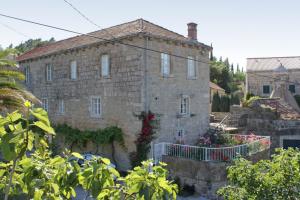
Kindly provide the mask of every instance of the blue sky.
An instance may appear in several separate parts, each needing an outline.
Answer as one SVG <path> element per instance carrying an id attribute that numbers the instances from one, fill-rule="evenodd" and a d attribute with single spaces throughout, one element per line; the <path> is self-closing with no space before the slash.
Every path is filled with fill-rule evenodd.
<path id="1" fill-rule="evenodd" d="M 193 22 L 198 23 L 198 40 L 207 44 L 213 43 L 214 49 L 214 54 L 217 56 L 229 57 L 230 61 L 245 66 L 247 57 L 278 56 L 290 56 L 299 55 L 300 41 L 300 1 L 295 0 L 208 0 L 163 1 L 154 0 L 150 1 L 138 0 L 105 0 L 68 0 L 73 4 L 97 24 L 104 28 L 139 18 L 143 18 L 179 33 L 185 35 L 187 34 L 187 22 Z M 29 0 L 23 1 L 17 0 L 1 1 L 0 13 L 10 15 L 57 26 L 63 27 L 82 32 L 89 32 L 98 29 L 77 14 L 73 9 L 62 0 L 51 0 L 46 1 L 36 0 Z M 57 40 L 73 36 L 73 34 L 41 27 L 0 17 L 0 46 L 7 47 L 10 43 L 17 44 L 30 38 L 39 38 L 48 39 L 53 36 Z M 23 34 L 19 34 L 5 27 L 9 26 Z"/>

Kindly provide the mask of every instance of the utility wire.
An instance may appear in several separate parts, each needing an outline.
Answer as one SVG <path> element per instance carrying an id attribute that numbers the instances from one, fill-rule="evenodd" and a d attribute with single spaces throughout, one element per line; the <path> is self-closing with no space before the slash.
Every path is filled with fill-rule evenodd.
<path id="1" fill-rule="evenodd" d="M 68 1 L 67 0 L 63 0 L 63 1 L 73 8 L 76 12 L 89 22 L 100 29 L 102 29 L 99 25 L 95 23 L 85 15 L 78 9 L 72 4 Z"/>
<path id="2" fill-rule="evenodd" d="M 0 23 L 1 25 L 14 32 L 18 34 L 24 36 L 22 37 L 30 38 L 28 36 L 23 33 L 8 25 L 1 22 Z"/>
<path id="3" fill-rule="evenodd" d="M 62 0 L 66 3 L 81 16 L 90 23 L 95 26 L 101 30 L 106 32 L 107 34 L 111 36 L 111 39 L 116 39 L 109 31 L 103 28 L 94 22 L 84 14 L 82 13 L 84 12 L 82 12 L 71 3 L 69 1 L 65 0 Z"/>
<path id="4" fill-rule="evenodd" d="M 30 20 L 25 19 L 7 15 L 3 14 L 0 13 L 0 16 L 12 19 L 33 24 L 50 28 L 67 32 L 72 33 L 79 35 L 84 35 L 93 38 L 108 42 L 118 43 L 121 44 L 131 47 L 139 49 L 147 50 L 148 51 L 158 53 L 167 53 L 162 51 L 161 51 L 153 49 L 147 48 L 140 46 L 122 42 L 116 39 L 107 39 L 103 38 L 87 33 L 87 34 L 71 30 L 64 28 L 54 26 L 45 24 L 39 22 L 35 22 Z M 179 58 L 187 60 L 192 60 L 196 62 L 202 63 L 209 64 L 209 62 L 205 62 L 200 60 L 188 58 L 188 57 L 178 55 L 174 54 L 168 53 L 168 55 Z"/>

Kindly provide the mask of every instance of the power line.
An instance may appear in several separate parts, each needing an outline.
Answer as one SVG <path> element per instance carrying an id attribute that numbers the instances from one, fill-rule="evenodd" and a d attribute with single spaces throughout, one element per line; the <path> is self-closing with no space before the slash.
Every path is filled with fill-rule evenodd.
<path id="1" fill-rule="evenodd" d="M 90 23 L 95 26 L 101 30 L 105 31 L 106 33 L 110 35 L 112 39 L 116 39 L 109 31 L 103 28 L 94 22 L 84 14 L 81 11 L 68 1 L 66 0 L 62 0 L 66 3 L 81 16 Z"/>
<path id="2" fill-rule="evenodd" d="M 131 44 L 122 42 L 116 39 L 107 39 L 92 35 L 92 34 L 87 33 L 87 34 L 71 30 L 64 28 L 54 26 L 45 24 L 39 22 L 35 22 L 30 20 L 20 18 L 2 14 L 0 12 L 0 16 L 1 16 L 12 19 L 33 24 L 50 28 L 67 32 L 72 33 L 79 35 L 84 35 L 93 38 L 101 40 L 108 42 L 113 42 L 125 45 L 131 47 L 139 49 L 141 49 L 157 53 L 167 53 L 162 51 L 161 51 L 144 47 Z M 187 60 L 192 60 L 196 62 L 207 64 L 209 64 L 209 62 L 205 62 L 200 60 L 189 58 L 187 57 L 174 54 L 168 53 L 168 55 L 179 58 Z"/>
<path id="3" fill-rule="evenodd" d="M 28 36 L 21 32 L 8 25 L 1 22 L 0 23 L 1 25 L 14 32 L 18 34 L 24 36 L 22 37 L 30 38 Z"/>
<path id="4" fill-rule="evenodd" d="M 67 0 L 63 0 L 63 1 L 73 8 L 76 12 L 89 22 L 100 29 L 102 29 L 99 25 L 95 23 L 85 15 L 78 9 L 72 4 L 68 1 Z"/>

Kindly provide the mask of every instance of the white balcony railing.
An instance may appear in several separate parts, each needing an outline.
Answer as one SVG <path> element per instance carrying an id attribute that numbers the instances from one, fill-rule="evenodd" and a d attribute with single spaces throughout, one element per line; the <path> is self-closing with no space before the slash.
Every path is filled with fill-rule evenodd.
<path id="1" fill-rule="evenodd" d="M 180 144 L 164 143 L 158 143 L 153 145 L 153 150 L 152 154 L 155 162 L 156 163 L 162 160 L 162 156 L 164 155 L 168 156 L 177 157 L 202 161 L 228 161 L 233 160 L 240 156 L 244 157 L 252 155 L 270 148 L 270 136 L 254 136 L 256 138 L 249 141 L 246 140 L 249 135 L 231 135 L 227 134 L 229 137 L 233 136 L 241 138 L 245 138 L 246 143 L 240 145 L 220 147 L 204 147 L 185 145 Z"/>

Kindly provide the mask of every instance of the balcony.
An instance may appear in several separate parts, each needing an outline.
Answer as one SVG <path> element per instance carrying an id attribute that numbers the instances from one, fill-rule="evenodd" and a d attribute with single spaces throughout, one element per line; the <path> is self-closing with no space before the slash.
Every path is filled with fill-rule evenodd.
<path id="1" fill-rule="evenodd" d="M 152 152 L 153 158 L 156 163 L 163 160 L 162 159 L 163 156 L 177 157 L 195 160 L 199 161 L 218 162 L 226 162 L 231 161 L 239 157 L 247 157 L 252 155 L 266 150 L 270 148 L 270 137 L 268 136 L 247 135 L 231 134 L 221 134 L 222 140 L 223 138 L 225 142 L 222 144 L 214 144 L 204 139 L 204 143 L 199 143 L 199 146 L 193 146 L 181 144 L 164 143 L 158 143 L 153 145 L 153 150 Z"/>

